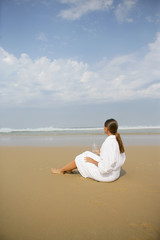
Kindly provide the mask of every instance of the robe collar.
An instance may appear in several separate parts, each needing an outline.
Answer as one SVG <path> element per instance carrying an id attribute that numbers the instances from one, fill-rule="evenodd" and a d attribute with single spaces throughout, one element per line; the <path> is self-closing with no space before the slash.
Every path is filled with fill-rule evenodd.
<path id="1" fill-rule="evenodd" d="M 111 135 L 106 138 L 110 139 L 115 139 L 117 137 L 115 135 Z"/>

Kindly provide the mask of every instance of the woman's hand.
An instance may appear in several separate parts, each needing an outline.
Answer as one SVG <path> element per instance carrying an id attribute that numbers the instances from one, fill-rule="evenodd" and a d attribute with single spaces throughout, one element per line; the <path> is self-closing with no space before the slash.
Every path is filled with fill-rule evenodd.
<path id="1" fill-rule="evenodd" d="M 93 163 L 93 159 L 89 157 L 85 157 L 85 161 L 88 162 Z"/>
<path id="2" fill-rule="evenodd" d="M 95 150 L 92 152 L 98 155 L 100 155 L 100 150 Z"/>
<path id="3" fill-rule="evenodd" d="M 98 166 L 98 162 L 93 159 L 89 157 L 85 157 L 85 161 L 91 163 L 96 164 L 94 165 Z"/>

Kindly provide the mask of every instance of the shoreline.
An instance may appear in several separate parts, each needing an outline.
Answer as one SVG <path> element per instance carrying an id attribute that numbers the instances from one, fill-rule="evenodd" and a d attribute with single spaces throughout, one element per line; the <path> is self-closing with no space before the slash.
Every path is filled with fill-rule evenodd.
<path id="1" fill-rule="evenodd" d="M 0 238 L 4 240 L 45 240 L 59 239 L 64 240 L 87 239 L 117 240 L 121 239 L 126 240 L 149 240 L 147 239 L 159 240 L 160 236 L 160 219 L 159 215 L 160 209 L 160 184 L 159 180 L 160 172 L 160 151 L 159 146 L 125 146 L 127 158 L 121 172 L 121 176 L 117 181 L 110 183 L 103 183 L 84 178 L 75 170 L 73 174 L 55 175 L 50 172 L 50 167 L 59 167 L 69 162 L 77 155 L 84 151 L 88 150 L 88 146 L 55 146 L 37 147 L 39 146 L 8 147 L 0 147 L 0 189 L 1 193 L 0 206 L 0 212 L 1 216 L 0 225 Z"/>
<path id="2" fill-rule="evenodd" d="M 6 134 L 0 135 L 0 146 L 54 146 L 82 146 L 80 145 L 87 146 L 85 145 L 91 146 L 94 142 L 98 145 L 101 145 L 107 136 L 104 134 L 89 134 L 85 133 L 85 134 L 81 133 L 77 134 L 53 134 L 50 133 L 46 134 L 24 134 L 26 135 L 20 134 Z M 122 140 L 126 146 L 133 145 L 147 145 L 149 146 L 160 145 L 160 134 L 158 133 L 142 133 L 134 134 L 129 133 L 125 134 L 121 134 Z"/>

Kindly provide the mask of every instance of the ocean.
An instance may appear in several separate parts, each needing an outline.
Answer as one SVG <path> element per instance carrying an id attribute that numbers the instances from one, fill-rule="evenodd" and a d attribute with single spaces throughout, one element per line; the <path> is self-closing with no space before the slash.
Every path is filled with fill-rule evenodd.
<path id="1" fill-rule="evenodd" d="M 87 146 L 92 146 L 93 143 L 96 143 L 97 145 L 101 145 L 107 136 L 104 133 L 103 128 L 95 127 L 90 127 L 92 128 L 86 127 L 87 128 L 82 127 L 76 128 L 55 128 L 51 126 L 50 127 L 34 128 L 13 129 L 11 128 L 0 128 L 0 146 L 65 146 L 72 146 L 76 145 Z M 160 126 L 135 126 L 131 127 L 125 126 L 119 126 L 119 132 L 125 145 L 160 145 Z"/>

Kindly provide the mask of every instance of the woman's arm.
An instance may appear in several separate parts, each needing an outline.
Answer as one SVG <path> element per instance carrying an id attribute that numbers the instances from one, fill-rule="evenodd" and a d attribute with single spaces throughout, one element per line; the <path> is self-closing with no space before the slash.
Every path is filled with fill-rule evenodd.
<path id="1" fill-rule="evenodd" d="M 88 162 L 95 164 L 97 166 L 98 166 L 98 162 L 93 159 L 89 157 L 85 157 L 85 161 Z"/>

